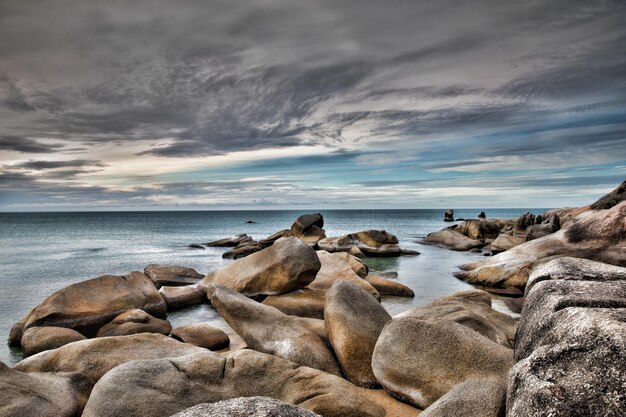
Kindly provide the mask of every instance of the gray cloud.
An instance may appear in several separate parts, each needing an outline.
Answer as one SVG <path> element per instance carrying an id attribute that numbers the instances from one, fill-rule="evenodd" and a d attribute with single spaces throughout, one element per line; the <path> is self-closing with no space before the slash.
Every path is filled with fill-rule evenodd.
<path id="1" fill-rule="evenodd" d="M 56 152 L 63 148 L 63 145 L 53 144 L 44 144 L 35 140 L 24 137 L 12 136 L 0 136 L 0 150 L 15 151 L 25 153 L 51 153 Z"/>

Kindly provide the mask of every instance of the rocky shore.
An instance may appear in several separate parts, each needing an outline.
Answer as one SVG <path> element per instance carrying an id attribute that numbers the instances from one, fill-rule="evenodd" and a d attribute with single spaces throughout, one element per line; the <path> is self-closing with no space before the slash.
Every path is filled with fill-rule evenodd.
<path id="1" fill-rule="evenodd" d="M 424 243 L 444 245 L 453 249 L 500 252 L 480 262 L 464 266 L 457 276 L 490 291 L 525 296 L 519 320 L 492 308 L 492 296 L 481 288 L 458 292 L 392 317 L 379 302 L 388 295 L 414 297 L 412 289 L 390 279 L 368 273 L 367 257 L 416 255 L 401 248 L 393 233 L 370 229 L 338 237 L 326 237 L 321 214 L 299 216 L 291 227 L 257 242 L 243 234 L 198 246 L 225 247 L 235 260 L 222 269 L 205 275 L 190 268 L 155 264 L 123 276 L 108 275 L 73 284 L 49 296 L 13 326 L 7 342 L 22 349 L 27 357 L 11 368 L 0 363 L 0 416 L 312 416 L 336 417 L 451 416 L 484 417 L 515 416 L 626 416 L 626 207 L 623 184 L 614 192 L 586 208 L 554 210 L 538 217 L 526 213 L 518 219 L 472 219 L 427 236 Z M 219 329 L 200 323 L 171 328 L 167 313 L 199 303 L 210 303 L 241 339 L 235 340 Z"/>

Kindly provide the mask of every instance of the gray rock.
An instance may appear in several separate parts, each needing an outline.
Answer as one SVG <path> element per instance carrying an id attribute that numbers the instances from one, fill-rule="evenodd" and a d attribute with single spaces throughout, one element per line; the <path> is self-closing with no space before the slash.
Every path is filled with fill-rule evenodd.
<path id="1" fill-rule="evenodd" d="M 513 351 L 492 341 L 463 325 L 446 320 L 428 321 L 410 317 L 394 319 L 386 324 L 377 341 L 372 358 L 372 367 L 377 380 L 387 392 L 400 400 L 424 409 L 436 401 L 458 384 L 471 379 L 484 379 L 505 384 L 508 372 L 513 363 Z"/>
<path id="2" fill-rule="evenodd" d="M 340 375 L 339 368 L 331 352 L 323 341 L 318 335 L 299 324 L 296 320 L 273 307 L 261 304 L 225 287 L 219 286 L 214 286 L 209 289 L 208 295 L 212 304 L 229 325 L 240 335 L 251 349 L 275 355 L 299 364 L 322 370 L 331 374 Z"/>
<path id="3" fill-rule="evenodd" d="M 75 373 L 34 372 L 30 373 L 22 373 L 8 367 L 0 361 L 0 417 L 76 417 L 81 415 L 93 386 L 93 382 L 83 374 Z"/>
<path id="4" fill-rule="evenodd" d="M 240 397 L 213 403 L 207 403 L 201 404 L 191 407 L 172 416 L 173 417 L 320 417 L 319 415 L 312 412 L 281 401 L 266 397 Z"/>
<path id="5" fill-rule="evenodd" d="M 378 337 L 384 326 L 392 318 L 387 312 L 371 294 L 349 281 L 339 280 L 327 291 L 324 315 L 326 330 L 328 337 L 343 371 L 349 381 L 361 387 L 374 388 L 379 386 L 373 373 L 371 364 L 373 351 Z"/>
<path id="6" fill-rule="evenodd" d="M 451 417 L 455 416 L 464 417 L 505 417 L 506 386 L 489 380 L 483 380 L 471 379 L 456 386 L 420 414 L 420 417 Z"/>
<path id="7" fill-rule="evenodd" d="M 168 311 L 176 310 L 195 305 L 201 304 L 207 301 L 206 296 L 204 293 L 195 287 L 191 286 L 176 287 L 162 286 L 159 291 L 167 306 Z"/>
<path id="8" fill-rule="evenodd" d="M 158 288 L 162 286 L 183 286 L 197 283 L 204 277 L 194 269 L 180 266 L 175 266 L 154 264 L 150 264 L 144 269 L 144 273 L 153 281 L 154 285 Z"/>
<path id="9" fill-rule="evenodd" d="M 215 402 L 232 398 L 261 396 L 274 398 L 312 411 L 326 417 L 384 417 L 385 410 L 367 398 L 363 391 L 341 378 L 312 368 L 301 366 L 275 356 L 246 349 L 229 353 L 226 357 L 209 351 L 179 358 L 136 361 L 119 366 L 103 377 L 94 388 L 82 417 L 166 417 L 200 403 Z"/>
<path id="10" fill-rule="evenodd" d="M 21 345 L 23 350 L 26 355 L 32 355 L 47 350 L 54 349 L 73 342 L 86 339 L 86 337 L 72 329 L 60 327 L 49 327 L 32 327 L 26 330 L 23 335 L 21 341 Z"/>
<path id="11" fill-rule="evenodd" d="M 227 251 L 222 254 L 222 258 L 233 259 L 239 259 L 260 251 L 266 247 L 258 242 L 252 241 L 247 241 L 240 244 L 231 250 Z"/>

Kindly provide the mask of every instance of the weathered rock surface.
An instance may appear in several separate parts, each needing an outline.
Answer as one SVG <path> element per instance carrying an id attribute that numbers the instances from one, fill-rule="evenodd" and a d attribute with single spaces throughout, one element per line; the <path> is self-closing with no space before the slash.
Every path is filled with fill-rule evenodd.
<path id="1" fill-rule="evenodd" d="M 258 242 L 252 241 L 247 241 L 240 244 L 231 250 L 227 251 L 222 254 L 222 258 L 235 259 L 239 259 L 260 251 L 266 247 Z"/>
<path id="2" fill-rule="evenodd" d="M 246 234 L 241 234 L 233 236 L 206 243 L 206 246 L 213 247 L 235 247 L 243 243 L 247 242 L 251 242 L 253 241 L 252 237 L 251 237 Z"/>
<path id="3" fill-rule="evenodd" d="M 220 329 L 205 323 L 198 323 L 196 324 L 185 325 L 174 328 L 171 332 L 171 336 L 180 341 L 197 346 L 212 350 L 217 350 L 225 348 L 230 344 L 230 340 L 227 334 Z"/>
<path id="4" fill-rule="evenodd" d="M 15 365 L 13 369 L 24 372 L 79 372 L 88 376 L 91 380 L 96 381 L 113 368 L 128 361 L 161 358 L 168 358 L 206 351 L 207 350 L 188 344 L 182 343 L 164 335 L 153 333 L 142 333 L 128 336 L 108 337 L 90 339 L 71 343 L 56 349 L 45 351 L 29 357 Z"/>
<path id="5" fill-rule="evenodd" d="M 313 318 L 319 319 L 323 319 L 324 315 L 325 291 L 321 290 L 315 290 L 307 288 L 279 295 L 270 295 L 263 300 L 262 304 L 271 306 L 288 315 Z"/>
<path id="6" fill-rule="evenodd" d="M 268 247 L 272 245 L 279 239 L 285 237 L 291 237 L 291 232 L 288 228 L 283 230 L 279 231 L 271 235 L 266 238 L 259 241 L 260 244 L 266 247 Z"/>
<path id="7" fill-rule="evenodd" d="M 212 403 L 207 403 L 201 404 L 191 407 L 172 416 L 173 417 L 320 417 L 319 415 L 308 410 L 303 409 L 284 402 L 267 397 L 241 397 Z"/>
<path id="8" fill-rule="evenodd" d="M 585 213 L 584 217 L 567 227 L 547 236 L 524 243 L 498 255 L 482 261 L 461 266 L 464 271 L 454 274 L 459 278 L 473 284 L 502 288 L 516 288 L 522 291 L 526 284 L 530 271 L 539 264 L 555 258 L 567 256 L 588 259 L 621 266 L 626 266 L 626 252 L 624 248 L 626 244 L 626 201 L 610 209 Z"/>
<path id="9" fill-rule="evenodd" d="M 306 214 L 297 218 L 291 227 L 290 231 L 292 236 L 294 236 L 300 239 L 307 244 L 314 245 L 320 240 L 326 238 L 325 231 L 323 230 L 324 222 L 322 215 L 319 212 L 314 214 Z"/>
<path id="10" fill-rule="evenodd" d="M 191 286 L 176 287 L 162 286 L 159 291 L 164 300 L 169 311 L 181 309 L 187 307 L 204 303 L 206 300 L 206 295 L 200 290 L 195 287 Z"/>
<path id="11" fill-rule="evenodd" d="M 414 291 L 409 287 L 402 284 L 382 277 L 377 275 L 369 275 L 365 277 L 365 280 L 377 290 L 379 294 L 384 295 L 390 295 L 404 297 L 414 297 Z"/>
<path id="12" fill-rule="evenodd" d="M 482 248 L 485 244 L 478 240 L 472 239 L 451 228 L 447 228 L 439 231 L 428 234 L 420 243 L 424 244 L 444 246 L 450 249 L 458 251 L 467 251 L 476 248 Z"/>
<path id="13" fill-rule="evenodd" d="M 483 242 L 487 239 L 493 239 L 497 238 L 501 231 L 502 224 L 496 221 L 479 220 L 471 219 L 459 224 L 455 230 L 471 239 L 483 241 Z"/>
<path id="14" fill-rule="evenodd" d="M 455 416 L 470 417 L 505 417 L 506 387 L 496 382 L 488 380 L 481 380 L 471 379 L 456 386 L 420 414 L 420 417 L 451 417 Z"/>
<path id="15" fill-rule="evenodd" d="M 508 234 L 500 234 L 491 244 L 491 251 L 494 255 L 503 252 L 521 244 L 527 240 L 525 238 Z"/>
<path id="16" fill-rule="evenodd" d="M 396 318 L 411 317 L 427 320 L 439 320 L 444 319 L 461 324 L 475 331 L 493 341 L 506 347 L 512 347 L 515 340 L 517 321 L 511 317 L 492 308 L 489 294 L 479 290 L 466 290 L 447 296 L 438 298 L 426 306 L 416 308 L 397 315 Z"/>
<path id="17" fill-rule="evenodd" d="M 199 288 L 205 292 L 210 284 L 224 285 L 248 296 L 279 294 L 301 289 L 313 281 L 321 266 L 318 256 L 312 248 L 295 237 L 280 239 L 270 247 L 249 256 L 235 261 L 221 270 L 209 274 L 199 283 Z"/>
<path id="18" fill-rule="evenodd" d="M 154 264 L 150 264 L 144 269 L 144 273 L 151 279 L 156 287 L 159 288 L 163 286 L 183 286 L 197 283 L 204 277 L 194 269 L 185 267 Z"/>
<path id="19" fill-rule="evenodd" d="M 422 408 L 428 407 L 458 384 L 471 379 L 484 379 L 505 384 L 508 372 L 513 363 L 513 351 L 492 341 L 463 325 L 445 320 L 432 321 L 409 317 L 394 319 L 387 323 L 380 334 L 373 353 L 372 366 L 377 380 L 390 394 L 404 401 Z"/>
<path id="20" fill-rule="evenodd" d="M 146 275 L 140 272 L 133 272 L 124 276 L 117 276 L 107 275 L 73 284 L 58 291 L 48 297 L 25 317 L 23 328 L 48 326 L 63 327 L 71 328 L 87 336 L 94 335 L 99 328 L 123 312 L 132 309 L 139 308 L 156 317 L 165 317 L 166 311 L 166 304 L 152 282 Z"/>
<path id="21" fill-rule="evenodd" d="M 308 284 L 309 289 L 327 291 L 337 280 L 347 280 L 362 288 L 377 299 L 380 299 L 380 295 L 377 290 L 355 272 L 351 263 L 347 260 L 346 255 L 352 257 L 350 254 L 343 254 L 331 253 L 321 250 L 316 252 L 321 263 L 321 267 L 316 276 L 315 280 Z"/>
<path id="22" fill-rule="evenodd" d="M 296 320 L 273 307 L 256 302 L 228 288 L 220 286 L 214 286 L 209 289 L 208 295 L 212 304 L 226 321 L 245 341 L 250 348 L 286 359 L 296 363 L 318 369 L 336 375 L 340 374 L 338 366 L 331 352 L 322 339 L 318 335 L 299 324 Z"/>
<path id="23" fill-rule="evenodd" d="M 86 376 L 78 373 L 62 373 L 44 372 L 23 373 L 12 369 L 0 362 L 0 417 L 76 417 L 80 416 L 86 403 L 94 383 Z"/>
<path id="24" fill-rule="evenodd" d="M 96 337 L 122 336 L 140 333 L 158 333 L 168 335 L 172 328 L 170 323 L 166 320 L 156 318 L 142 310 L 138 309 L 133 309 L 125 312 L 119 315 L 98 330 Z"/>
<path id="25" fill-rule="evenodd" d="M 373 373 L 371 364 L 373 351 L 378 337 L 384 326 L 392 318 L 373 296 L 350 281 L 339 280 L 327 291 L 324 315 L 326 330 L 329 339 L 341 367 L 348 380 L 356 385 L 368 388 L 375 388 L 379 386 Z"/>
<path id="26" fill-rule="evenodd" d="M 383 230 L 369 230 L 349 234 L 341 237 L 332 237 L 320 240 L 317 244 L 320 249 L 329 252 L 350 252 L 355 247 L 366 256 L 401 256 L 401 250 L 396 236 Z"/>
<path id="27" fill-rule="evenodd" d="M 332 349 L 325 327 L 325 323 L 323 319 L 305 317 L 291 316 L 295 321 L 303 327 L 311 331 L 316 334 Z"/>
<path id="28" fill-rule="evenodd" d="M 32 327 L 27 330 L 24 333 L 21 340 L 21 345 L 23 350 L 26 355 L 32 355 L 43 351 L 57 348 L 72 342 L 86 339 L 86 337 L 72 329 L 57 327 L 45 326 L 47 327 Z"/>
<path id="29" fill-rule="evenodd" d="M 363 391 L 341 378 L 270 355 L 250 350 L 240 350 L 229 354 L 225 357 L 209 351 L 203 354 L 190 355 L 181 358 L 131 362 L 118 367 L 110 372 L 96 384 L 82 417 L 111 417 L 168 416 L 194 405 L 239 397 L 265 396 L 277 399 L 312 411 L 326 417 L 384 417 L 385 411 L 367 398 Z"/>

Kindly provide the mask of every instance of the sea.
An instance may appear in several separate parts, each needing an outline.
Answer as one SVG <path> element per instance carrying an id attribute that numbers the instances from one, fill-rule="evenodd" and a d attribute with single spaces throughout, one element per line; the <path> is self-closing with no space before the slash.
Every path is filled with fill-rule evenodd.
<path id="1" fill-rule="evenodd" d="M 279 230 L 287 229 L 299 215 L 309 212 L 320 212 L 324 217 L 326 236 L 338 236 L 366 229 L 383 229 L 398 236 L 402 247 L 419 251 L 421 255 L 396 258 L 366 258 L 365 261 L 374 273 L 380 273 L 412 288 L 415 293 L 415 298 L 383 297 L 382 303 L 392 316 L 412 308 L 426 304 L 438 297 L 472 287 L 451 275 L 461 264 L 481 259 L 484 255 L 452 251 L 442 248 L 418 244 L 419 240 L 429 233 L 450 225 L 442 221 L 444 210 L 335 210 L 201 211 L 0 213 L 0 339 L 6 341 L 11 326 L 52 293 L 70 284 L 105 274 L 121 275 L 133 271 L 142 271 L 150 262 L 191 267 L 204 274 L 222 268 L 232 261 L 221 257 L 226 248 L 188 249 L 189 244 L 201 244 L 244 232 L 256 239 L 262 239 Z M 168 318 L 174 326 L 202 322 L 207 322 L 233 334 L 232 330 L 209 304 L 172 312 Z M 525 212 L 541 213 L 546 209 L 456 209 L 454 217 L 475 218 L 481 210 L 490 218 L 515 218 Z M 6 342 L 0 342 L 0 360 L 10 366 L 23 358 L 19 349 L 9 348 Z M 504 299 L 496 297 L 493 307 L 512 314 Z"/>

